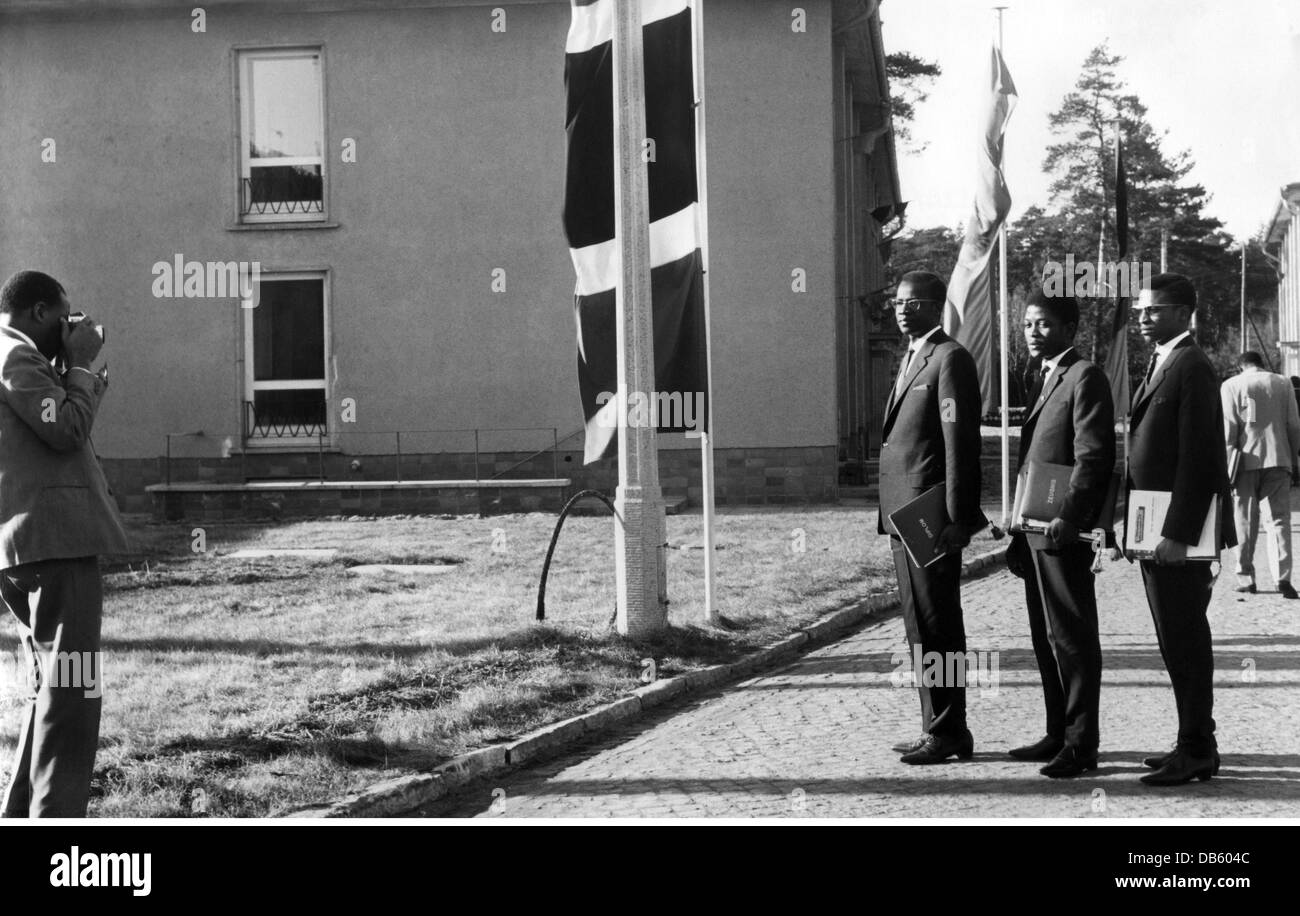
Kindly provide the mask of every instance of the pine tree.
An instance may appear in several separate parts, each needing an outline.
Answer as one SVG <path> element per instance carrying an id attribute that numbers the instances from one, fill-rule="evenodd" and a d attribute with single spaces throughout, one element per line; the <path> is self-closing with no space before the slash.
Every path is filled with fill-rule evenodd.
<path id="1" fill-rule="evenodd" d="M 1156 132 L 1149 121 L 1147 108 L 1117 75 L 1123 57 L 1111 53 L 1104 43 L 1090 50 L 1075 86 L 1048 120 L 1053 134 L 1061 139 L 1048 147 L 1042 169 L 1051 176 L 1051 213 L 1031 208 L 1011 228 L 1024 241 L 1008 251 L 1021 277 L 1036 278 L 1032 269 L 1072 253 L 1076 260 L 1096 261 L 1100 239 L 1104 239 L 1104 260 L 1116 259 L 1114 215 L 1114 137 L 1117 129 L 1122 137 L 1128 183 L 1128 260 L 1151 262 L 1153 273 L 1159 270 L 1162 229 L 1169 235 L 1169 270 L 1188 275 L 1199 290 L 1198 339 L 1211 351 L 1230 337 L 1225 303 L 1235 303 L 1232 240 L 1218 219 L 1203 212 L 1211 197 L 1203 186 L 1187 180 L 1195 162 L 1186 150 L 1170 156 L 1162 148 L 1168 134 Z M 1102 329 L 1112 303 L 1108 297 L 1080 302 L 1090 320 L 1083 320 L 1077 346 L 1096 361 L 1103 359 L 1110 340 Z M 1130 346 L 1130 365 L 1139 371 L 1145 359 L 1145 348 L 1135 337 Z"/>
<path id="2" fill-rule="evenodd" d="M 920 152 L 927 144 L 913 142 L 910 125 L 915 115 L 916 107 L 928 99 L 928 85 L 943 72 L 937 62 L 924 60 L 909 52 L 904 51 L 887 54 L 885 63 L 890 89 L 890 102 L 896 142 L 907 152 Z"/>

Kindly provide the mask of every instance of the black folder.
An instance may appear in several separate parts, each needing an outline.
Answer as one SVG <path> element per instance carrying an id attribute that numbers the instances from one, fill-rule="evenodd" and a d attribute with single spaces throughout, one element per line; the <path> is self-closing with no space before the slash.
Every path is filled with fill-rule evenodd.
<path id="1" fill-rule="evenodd" d="M 887 516 L 917 568 L 923 568 L 935 562 L 946 554 L 936 553 L 935 542 L 940 532 L 951 523 L 946 508 L 946 484 L 939 484 Z"/>

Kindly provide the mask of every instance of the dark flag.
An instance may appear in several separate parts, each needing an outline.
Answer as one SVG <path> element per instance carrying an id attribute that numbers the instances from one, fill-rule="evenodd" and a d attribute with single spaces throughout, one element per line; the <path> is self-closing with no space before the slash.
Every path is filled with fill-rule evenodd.
<path id="1" fill-rule="evenodd" d="M 651 421 L 660 431 L 707 430 L 707 372 L 702 261 L 699 238 L 692 16 L 689 0 L 642 0 L 649 201 L 650 241 L 656 393 L 648 403 L 626 405 L 630 423 Z M 579 387 L 586 425 L 585 464 L 617 453 L 618 401 L 616 294 L 621 268 L 620 246 L 615 237 L 612 0 L 573 0 L 565 63 L 567 164 L 563 222 L 577 276 L 575 295 Z"/>
<path id="2" fill-rule="evenodd" d="M 1128 365 L 1128 328 L 1129 298 L 1118 294 L 1122 290 L 1116 290 L 1111 326 L 1111 343 L 1103 366 L 1112 390 L 1115 417 L 1127 416 L 1130 409 L 1130 385 Z M 1126 179 L 1122 143 L 1117 129 L 1115 144 L 1115 222 L 1118 253 L 1116 264 L 1126 261 L 1128 249 L 1128 216 Z"/>

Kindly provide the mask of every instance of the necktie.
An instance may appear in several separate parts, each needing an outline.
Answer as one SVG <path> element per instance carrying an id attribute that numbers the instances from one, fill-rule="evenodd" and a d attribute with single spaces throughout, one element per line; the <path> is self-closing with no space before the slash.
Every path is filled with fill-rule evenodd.
<path id="1" fill-rule="evenodd" d="M 1030 394 L 1029 405 L 1031 412 L 1038 402 L 1046 379 L 1050 373 L 1051 368 L 1048 364 L 1044 363 L 1036 377 Z"/>
<path id="2" fill-rule="evenodd" d="M 1148 366 L 1144 381 L 1144 386 L 1150 383 L 1158 362 L 1158 353 L 1153 350 Z"/>
<path id="3" fill-rule="evenodd" d="M 914 353 L 913 349 L 909 347 L 905 354 L 899 373 L 896 385 L 896 394 L 901 394 L 904 389 L 904 383 L 907 376 Z"/>

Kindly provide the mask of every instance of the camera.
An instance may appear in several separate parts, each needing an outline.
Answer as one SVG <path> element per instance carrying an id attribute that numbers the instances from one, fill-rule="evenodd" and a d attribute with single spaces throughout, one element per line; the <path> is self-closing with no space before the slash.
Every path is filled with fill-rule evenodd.
<path id="1" fill-rule="evenodd" d="M 84 312 L 78 311 L 67 316 L 67 321 L 70 326 L 74 327 L 87 318 Z M 102 325 L 95 328 L 102 341 L 105 340 L 105 330 Z"/>

